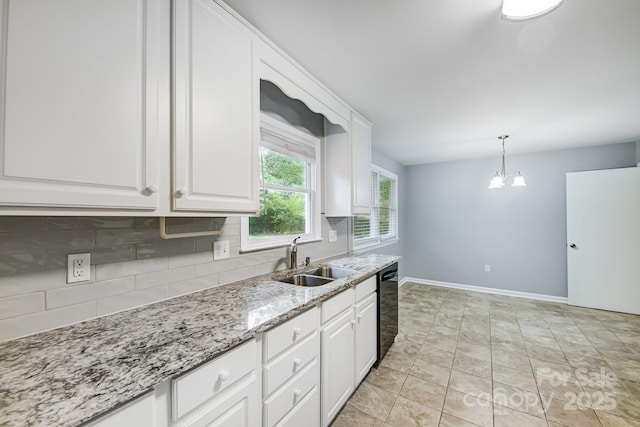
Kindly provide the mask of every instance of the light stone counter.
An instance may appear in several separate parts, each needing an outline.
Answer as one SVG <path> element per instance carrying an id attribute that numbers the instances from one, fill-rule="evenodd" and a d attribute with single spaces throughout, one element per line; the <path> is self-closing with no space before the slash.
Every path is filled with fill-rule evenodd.
<path id="1" fill-rule="evenodd" d="M 0 426 L 76 426 L 152 389 L 163 381 L 187 371 L 225 352 L 259 333 L 283 322 L 368 277 L 396 261 L 399 257 L 383 255 L 366 255 L 329 260 L 327 265 L 358 270 L 356 274 L 319 287 L 305 288 L 275 281 L 292 274 L 291 270 L 272 273 L 190 294 L 100 318 L 6 342 L 0 344 Z"/>

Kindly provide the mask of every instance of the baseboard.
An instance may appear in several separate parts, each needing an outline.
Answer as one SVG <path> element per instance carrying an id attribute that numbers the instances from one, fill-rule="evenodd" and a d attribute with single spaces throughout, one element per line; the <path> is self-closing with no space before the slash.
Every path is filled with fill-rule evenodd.
<path id="1" fill-rule="evenodd" d="M 408 282 L 450 288 L 500 295 L 533 299 L 567 304 L 567 297 L 562 297 L 540 294 L 515 291 L 492 288 L 470 285 L 460 284 L 431 280 L 408 277 L 404 277 L 399 284 L 401 286 Z"/>
<path id="2" fill-rule="evenodd" d="M 407 277 L 404 277 L 399 281 L 398 286 L 399 288 L 403 286 L 405 284 L 410 281 Z"/>

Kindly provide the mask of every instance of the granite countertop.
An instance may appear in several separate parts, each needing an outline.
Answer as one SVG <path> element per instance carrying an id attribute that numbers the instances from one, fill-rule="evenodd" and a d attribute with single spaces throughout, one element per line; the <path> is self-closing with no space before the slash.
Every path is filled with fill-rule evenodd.
<path id="1" fill-rule="evenodd" d="M 220 286 L 130 310 L 6 342 L 0 344 L 0 426 L 76 426 L 148 391 L 167 379 L 179 375 L 215 357 L 262 332 L 296 315 L 368 277 L 396 261 L 399 257 L 383 255 L 366 255 L 335 259 L 305 267 L 301 271 L 323 264 L 356 270 L 357 274 L 317 287 L 299 287 L 275 281 L 292 274 L 290 269 Z"/>

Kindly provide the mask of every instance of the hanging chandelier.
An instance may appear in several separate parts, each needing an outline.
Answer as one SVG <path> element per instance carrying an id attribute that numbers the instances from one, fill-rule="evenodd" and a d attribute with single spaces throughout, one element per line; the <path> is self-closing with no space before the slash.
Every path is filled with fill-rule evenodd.
<path id="1" fill-rule="evenodd" d="M 510 175 L 506 173 L 505 154 L 505 149 L 504 144 L 509 135 L 503 135 L 498 137 L 502 143 L 502 167 L 501 172 L 496 172 L 496 174 L 491 180 L 490 184 L 488 188 L 491 189 L 496 189 L 504 187 L 506 179 L 510 176 L 514 176 L 512 187 L 522 187 L 526 186 L 524 175 L 523 177 L 519 171 L 516 176 L 515 174 Z"/>

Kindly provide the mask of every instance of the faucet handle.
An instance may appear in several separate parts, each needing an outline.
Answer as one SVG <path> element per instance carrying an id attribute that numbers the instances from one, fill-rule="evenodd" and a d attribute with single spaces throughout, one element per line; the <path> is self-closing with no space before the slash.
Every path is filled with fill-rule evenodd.
<path id="1" fill-rule="evenodd" d="M 305 259 L 305 265 L 308 266 L 309 266 L 311 262 L 311 259 L 308 255 Z"/>

